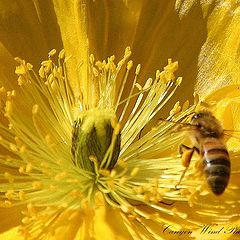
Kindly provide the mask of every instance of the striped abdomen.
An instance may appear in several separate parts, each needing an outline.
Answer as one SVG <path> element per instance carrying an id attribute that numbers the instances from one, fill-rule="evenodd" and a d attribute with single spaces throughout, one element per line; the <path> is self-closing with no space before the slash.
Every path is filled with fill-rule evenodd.
<path id="1" fill-rule="evenodd" d="M 207 182 L 210 187 L 212 191 L 215 195 L 219 195 L 223 193 L 228 184 L 229 179 L 230 175 L 230 164 L 229 155 L 227 150 L 223 143 L 219 139 L 215 138 L 206 138 L 202 146 L 203 147 L 202 151 L 203 159 L 204 172 L 207 180 Z"/>

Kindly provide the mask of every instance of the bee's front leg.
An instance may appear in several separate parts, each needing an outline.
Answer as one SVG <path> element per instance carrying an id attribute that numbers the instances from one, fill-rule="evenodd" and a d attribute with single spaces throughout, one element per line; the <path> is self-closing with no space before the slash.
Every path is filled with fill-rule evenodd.
<path id="1" fill-rule="evenodd" d="M 182 143 L 179 147 L 179 153 L 181 154 L 182 164 L 185 168 L 181 176 L 179 181 L 175 186 L 176 190 L 177 189 L 179 188 L 177 187 L 181 182 L 190 164 L 194 151 L 195 151 L 199 154 L 200 151 L 199 150 L 197 147 L 189 147 L 183 144 Z"/>

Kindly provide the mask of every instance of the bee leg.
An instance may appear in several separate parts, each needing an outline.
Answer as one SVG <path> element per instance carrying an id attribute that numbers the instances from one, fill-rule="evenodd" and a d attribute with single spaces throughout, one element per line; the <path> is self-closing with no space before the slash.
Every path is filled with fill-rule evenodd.
<path id="1" fill-rule="evenodd" d="M 185 175 L 186 171 L 187 171 L 191 161 L 194 151 L 196 151 L 199 155 L 199 149 L 195 147 L 191 147 L 193 148 L 187 146 L 183 144 L 182 143 L 179 147 L 179 153 L 181 154 L 182 164 L 185 168 L 180 178 L 179 182 L 175 185 L 175 189 L 178 189 L 178 185 L 180 184 L 182 180 Z"/>
<path id="2" fill-rule="evenodd" d="M 163 201 L 158 202 L 160 203 L 168 206 L 172 206 L 175 202 L 168 203 Z"/>

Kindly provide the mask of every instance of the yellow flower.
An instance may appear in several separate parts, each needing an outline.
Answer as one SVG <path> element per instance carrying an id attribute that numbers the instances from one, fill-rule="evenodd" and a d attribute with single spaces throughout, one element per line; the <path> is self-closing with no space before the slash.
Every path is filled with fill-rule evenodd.
<path id="1" fill-rule="evenodd" d="M 194 85 L 197 77 L 196 91 L 200 94 L 201 101 L 197 108 L 207 105 L 227 130 L 239 129 L 237 118 L 239 109 L 237 69 L 235 65 L 239 57 L 232 41 L 237 40 L 238 25 L 233 23 L 238 19 L 237 3 L 230 1 L 201 3 L 201 8 L 196 1 L 97 1 L 54 1 L 49 2 L 31 1 L 15 2 L 2 1 L 0 5 L 1 55 L 2 63 L 0 67 L 1 85 L 0 161 L 1 165 L 0 184 L 1 238 L 6 239 L 128 239 L 169 239 L 177 236 L 184 239 L 209 239 L 209 232 L 201 232 L 205 224 L 222 224 L 226 231 L 220 233 L 225 239 L 235 234 L 226 228 L 226 223 L 236 224 L 239 216 L 239 156 L 238 140 L 232 137 L 226 142 L 232 162 L 232 176 L 228 187 L 222 196 L 216 197 L 209 190 L 203 177 L 196 175 L 198 160 L 194 157 L 184 178 L 178 183 L 184 169 L 177 148 L 184 140 L 176 122 L 186 121 L 198 104 L 196 94 L 193 105 L 176 103 L 168 116 L 167 111 L 176 99 L 183 101 L 192 96 Z M 221 37 L 222 32 L 230 36 L 226 39 Z M 49 51 L 47 61 L 43 56 Z M 16 56 L 17 68 L 12 56 Z M 170 121 L 158 121 L 164 117 Z M 221 87 L 230 83 L 237 85 Z M 172 60 L 168 57 L 178 60 L 180 64 Z"/>

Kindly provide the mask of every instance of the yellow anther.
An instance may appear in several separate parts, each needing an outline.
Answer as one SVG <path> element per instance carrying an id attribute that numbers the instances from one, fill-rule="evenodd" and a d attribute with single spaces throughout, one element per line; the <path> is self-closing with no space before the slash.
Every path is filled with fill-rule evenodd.
<path id="1" fill-rule="evenodd" d="M 58 57 L 60 58 L 58 59 L 64 59 L 65 57 L 65 50 L 63 48 L 59 53 Z"/>
<path id="2" fill-rule="evenodd" d="M 19 195 L 19 199 L 22 201 L 26 200 L 25 199 L 25 192 L 22 190 L 20 190 L 18 194 Z"/>
<path id="3" fill-rule="evenodd" d="M 34 190 L 38 190 L 43 188 L 43 186 L 42 182 L 38 181 L 34 181 L 36 182 L 32 182 L 32 186 Z"/>
<path id="4" fill-rule="evenodd" d="M 95 163 L 99 162 L 98 161 L 96 157 L 97 156 L 90 155 L 89 158 L 89 160 Z"/>
<path id="5" fill-rule="evenodd" d="M 129 164 L 125 163 L 127 162 L 122 159 L 118 159 L 117 164 L 123 168 L 127 168 L 127 165 Z"/>
<path id="6" fill-rule="evenodd" d="M 90 63 L 93 65 L 95 61 L 95 58 L 93 54 L 91 54 L 89 58 L 90 59 Z"/>
<path id="7" fill-rule="evenodd" d="M 51 184 L 49 187 L 50 190 L 52 191 L 56 191 L 58 187 L 56 186 L 58 185 Z"/>
<path id="8" fill-rule="evenodd" d="M 139 83 L 135 83 L 135 86 L 139 89 L 137 90 L 142 91 L 142 87 Z"/>
<path id="9" fill-rule="evenodd" d="M 51 71 L 52 65 L 53 64 L 51 60 L 48 60 L 41 62 L 41 66 L 45 67 L 43 68 L 45 73 L 49 73 Z"/>
<path id="10" fill-rule="evenodd" d="M 29 63 L 27 63 L 26 66 L 29 71 L 31 71 L 33 69 L 33 65 Z"/>
<path id="11" fill-rule="evenodd" d="M 14 190 L 8 190 L 5 194 L 5 195 L 9 200 L 13 200 L 14 196 Z"/>
<path id="12" fill-rule="evenodd" d="M 39 109 L 39 105 L 38 104 L 34 104 L 36 105 L 33 105 L 32 110 L 32 114 L 34 115 L 38 113 Z"/>
<path id="13" fill-rule="evenodd" d="M 178 77 L 176 81 L 177 86 L 181 86 L 180 85 L 182 81 L 182 77 Z"/>
<path id="14" fill-rule="evenodd" d="M 110 171 L 106 169 L 100 169 L 99 172 L 99 174 L 105 177 L 111 176 L 110 175 Z"/>
<path id="15" fill-rule="evenodd" d="M 25 65 L 20 65 L 16 67 L 15 72 L 17 75 L 24 75 L 26 73 L 26 69 Z"/>
<path id="16" fill-rule="evenodd" d="M 123 59 L 119 61 L 117 65 L 118 68 L 124 65 L 125 61 L 125 59 Z"/>
<path id="17" fill-rule="evenodd" d="M 12 114 L 12 101 L 8 100 L 6 101 L 5 110 L 5 116 L 8 117 Z"/>
<path id="18" fill-rule="evenodd" d="M 3 207 L 12 207 L 12 202 L 8 200 L 5 200 L 3 205 L 5 206 Z"/>
<path id="19" fill-rule="evenodd" d="M 146 90 L 147 89 L 151 86 L 153 81 L 152 78 L 148 78 L 143 88 L 143 90 Z"/>
<path id="20" fill-rule="evenodd" d="M 56 49 L 52 49 L 48 54 L 48 56 L 49 58 L 56 54 L 57 50 L 56 52 Z"/>
<path id="21" fill-rule="evenodd" d="M 5 172 L 4 175 L 5 178 L 11 183 L 15 182 L 14 181 L 14 178 L 13 177 L 9 172 Z"/>
<path id="22" fill-rule="evenodd" d="M 18 57 L 15 57 L 14 60 L 20 64 L 25 64 L 25 61 Z"/>
<path id="23" fill-rule="evenodd" d="M 170 116 L 172 116 L 180 112 L 181 111 L 181 107 L 179 102 L 180 101 L 176 102 L 173 108 L 170 112 Z"/>
<path id="24" fill-rule="evenodd" d="M 26 173 L 30 173 L 31 172 L 33 167 L 31 163 L 28 163 L 26 167 Z"/>
<path id="25" fill-rule="evenodd" d="M 16 91 L 14 90 L 10 91 L 7 91 L 7 97 L 10 99 L 15 96 L 16 96 Z"/>
<path id="26" fill-rule="evenodd" d="M 67 181 L 65 182 L 70 183 L 79 183 L 79 180 L 75 178 L 70 178 L 65 180 Z"/>
<path id="27" fill-rule="evenodd" d="M 28 224 L 31 220 L 27 217 L 25 217 L 21 220 L 23 224 Z"/>
<path id="28" fill-rule="evenodd" d="M 135 187 L 134 190 L 137 194 L 143 194 L 144 192 L 144 188 L 141 186 L 137 186 L 139 187 Z"/>
<path id="29" fill-rule="evenodd" d="M 39 75 L 42 79 L 43 78 L 45 77 L 45 73 L 44 68 L 42 65 L 39 70 Z"/>
<path id="30" fill-rule="evenodd" d="M 182 111 L 185 112 L 189 107 L 189 101 L 187 101 L 189 100 L 185 101 L 182 107 Z"/>
<path id="31" fill-rule="evenodd" d="M 137 175 L 139 171 L 139 168 L 135 167 L 131 172 L 130 175 L 133 177 Z"/>
<path id="32" fill-rule="evenodd" d="M 110 62 L 114 62 L 115 58 L 115 55 L 112 55 L 109 59 Z"/>
<path id="33" fill-rule="evenodd" d="M 5 93 L 6 91 L 5 87 L 3 86 L 1 87 L 0 88 L 0 93 Z"/>
<path id="34" fill-rule="evenodd" d="M 115 187 L 114 180 L 113 179 L 109 179 L 108 181 L 107 179 L 107 184 L 109 189 L 112 191 L 114 190 L 114 185 Z"/>
<path id="35" fill-rule="evenodd" d="M 18 146 L 22 145 L 22 141 L 18 138 L 20 137 L 15 136 L 14 139 L 16 143 L 17 147 Z"/>
<path id="36" fill-rule="evenodd" d="M 43 160 L 40 164 L 40 166 L 45 168 L 49 168 L 49 163 L 48 163 L 44 161 Z"/>
<path id="37" fill-rule="evenodd" d="M 94 67 L 92 68 L 94 76 L 97 77 L 99 74 L 98 70 Z"/>
<path id="38" fill-rule="evenodd" d="M 168 71 L 175 72 L 178 68 L 178 62 L 176 61 L 172 63 L 171 61 L 166 67 L 164 67 L 165 72 L 166 71 Z"/>
<path id="39" fill-rule="evenodd" d="M 68 176 L 66 175 L 68 175 L 66 171 L 64 171 L 56 175 L 54 179 L 57 181 L 62 180 Z"/>
<path id="40" fill-rule="evenodd" d="M 122 205 L 120 207 L 123 212 L 128 213 L 133 213 L 135 208 L 133 206 L 129 205 L 130 206 Z"/>
<path id="41" fill-rule="evenodd" d="M 159 79 L 161 75 L 161 74 L 160 70 L 157 70 L 156 73 L 156 79 Z"/>
<path id="42" fill-rule="evenodd" d="M 11 143 L 10 142 L 9 147 L 13 152 L 17 152 L 18 150 L 17 146 L 15 144 Z"/>
<path id="43" fill-rule="evenodd" d="M 133 65 L 133 61 L 129 61 L 127 64 L 127 70 L 130 70 L 131 69 Z"/>
<path id="44" fill-rule="evenodd" d="M 131 55 L 131 48 L 129 47 L 128 46 L 125 50 L 124 58 L 126 59 L 130 57 Z"/>
<path id="45" fill-rule="evenodd" d="M 51 136 L 52 135 L 48 134 L 45 136 L 45 140 L 48 145 L 52 143 Z"/>
<path id="46" fill-rule="evenodd" d="M 139 63 L 136 68 L 135 73 L 137 75 L 139 75 L 141 69 L 141 65 Z"/>
<path id="47" fill-rule="evenodd" d="M 119 181 L 120 184 L 123 184 L 128 180 L 127 177 L 121 177 Z"/>
<path id="48" fill-rule="evenodd" d="M 52 84 L 53 83 L 55 78 L 53 73 L 54 71 L 47 77 L 47 83 Z"/>
<path id="49" fill-rule="evenodd" d="M 115 177 L 117 173 L 116 170 L 112 170 L 110 174 L 110 177 L 114 178 Z"/>
<path id="50" fill-rule="evenodd" d="M 72 190 L 69 194 L 71 194 L 69 195 L 75 198 L 77 198 L 81 196 L 82 195 L 80 191 L 76 189 Z"/>
<path id="51" fill-rule="evenodd" d="M 31 216 L 35 215 L 36 211 L 36 210 L 32 203 L 28 203 L 30 204 L 27 204 L 27 210 L 29 215 Z"/>
<path id="52" fill-rule="evenodd" d="M 19 169 L 18 168 L 19 173 L 23 174 L 25 171 L 25 170 L 23 166 L 20 166 Z"/>
<path id="53" fill-rule="evenodd" d="M 102 70 L 104 68 L 104 64 L 102 62 L 98 61 L 94 64 L 99 68 L 97 69 Z"/>

